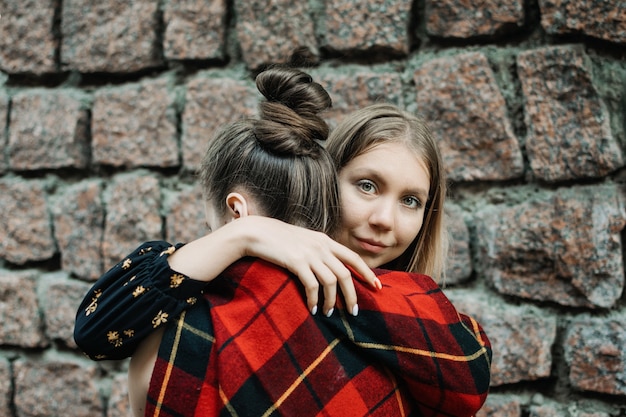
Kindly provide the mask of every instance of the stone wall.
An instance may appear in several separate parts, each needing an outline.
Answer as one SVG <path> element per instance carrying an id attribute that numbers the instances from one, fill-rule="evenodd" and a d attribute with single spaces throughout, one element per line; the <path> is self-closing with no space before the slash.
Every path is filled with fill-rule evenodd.
<path id="1" fill-rule="evenodd" d="M 449 215 L 454 243 L 445 290 L 460 309 L 474 315 L 483 324 L 494 345 L 492 392 L 479 416 L 602 417 L 626 415 L 626 307 L 624 279 L 626 104 L 626 2 L 603 0 L 498 0 L 488 1 L 434 0 L 308 0 L 184 0 L 0 0 L 0 242 L 0 416 L 127 416 L 125 361 L 94 363 L 81 356 L 71 338 L 77 303 L 100 274 L 144 240 L 188 241 L 204 233 L 199 193 L 193 177 L 208 137 L 217 125 L 256 112 L 255 71 L 267 64 L 288 61 L 304 66 L 331 91 L 335 106 L 328 120 L 332 124 L 354 109 L 382 99 L 423 114 L 430 121 L 443 152 L 451 184 Z"/>

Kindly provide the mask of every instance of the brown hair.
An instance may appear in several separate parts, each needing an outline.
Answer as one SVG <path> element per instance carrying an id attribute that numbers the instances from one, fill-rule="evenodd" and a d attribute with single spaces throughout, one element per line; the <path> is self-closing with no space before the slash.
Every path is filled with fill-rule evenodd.
<path id="1" fill-rule="evenodd" d="M 340 210 L 336 171 L 330 156 L 319 142 L 327 139 L 329 130 L 328 125 L 318 114 L 331 107 L 331 100 L 327 92 L 307 74 L 297 69 L 274 67 L 259 74 L 256 79 L 257 88 L 266 99 L 260 104 L 260 118 L 237 121 L 222 128 L 210 142 L 201 167 L 200 176 L 206 198 L 218 202 L 225 201 L 227 194 L 238 188 L 242 188 L 252 195 L 263 214 L 289 223 L 330 234 L 334 233 L 340 223 Z M 218 209 L 223 216 L 226 207 L 220 203 Z"/>
<path id="2" fill-rule="evenodd" d="M 386 268 L 427 274 L 437 280 L 444 277 L 445 270 L 444 266 L 447 252 L 447 234 L 445 229 L 443 207 L 446 194 L 446 178 L 439 149 L 426 123 L 418 116 L 405 111 L 391 104 L 375 104 L 358 110 L 347 116 L 330 134 L 327 144 L 327 148 L 334 160 L 338 172 L 353 159 L 380 143 L 387 142 L 401 142 L 414 151 L 425 163 L 430 176 L 430 189 L 422 228 L 411 244 L 401 256 L 384 266 Z"/>

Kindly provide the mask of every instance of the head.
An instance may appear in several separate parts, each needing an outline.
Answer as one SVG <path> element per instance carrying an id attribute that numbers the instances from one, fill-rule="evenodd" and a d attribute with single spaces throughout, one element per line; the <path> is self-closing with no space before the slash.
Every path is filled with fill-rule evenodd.
<path id="1" fill-rule="evenodd" d="M 331 106 L 331 100 L 327 92 L 307 74 L 295 69 L 275 67 L 260 73 L 256 79 L 256 86 L 266 99 L 260 105 L 259 119 L 241 120 L 224 126 L 211 140 L 202 163 L 200 175 L 205 200 L 211 212 L 220 225 L 241 215 L 235 203 L 241 200 L 248 203 L 249 213 L 272 217 L 286 222 L 330 234 L 334 233 L 340 221 L 336 171 L 330 156 L 320 143 L 327 139 L 329 128 L 318 114 Z"/>
<path id="2" fill-rule="evenodd" d="M 338 240 L 360 254 L 370 266 L 424 273 L 438 279 L 443 274 L 447 237 L 445 232 L 443 206 L 446 193 L 445 174 L 439 149 L 427 125 L 421 118 L 389 104 L 374 104 L 348 115 L 332 132 L 327 143 L 327 148 L 334 160 L 339 176 L 342 205 L 342 229 L 338 236 Z M 369 244 L 384 246 L 376 248 Z"/>

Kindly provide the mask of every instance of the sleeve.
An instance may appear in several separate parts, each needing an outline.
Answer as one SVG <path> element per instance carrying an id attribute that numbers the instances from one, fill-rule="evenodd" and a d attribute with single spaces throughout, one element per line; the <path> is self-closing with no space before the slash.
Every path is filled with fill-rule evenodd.
<path id="1" fill-rule="evenodd" d="M 393 271 L 376 271 L 383 284 L 382 291 L 373 291 L 355 280 L 359 305 L 359 314 L 356 318 L 346 314 L 328 321 L 335 331 L 348 338 L 361 352 L 386 368 L 403 381 L 420 411 L 425 415 L 473 416 L 484 404 L 489 390 L 492 353 L 491 345 L 483 329 L 473 318 L 459 313 L 433 280 L 427 276 Z"/>
<path id="2" fill-rule="evenodd" d="M 194 280 L 169 268 L 167 257 L 184 244 L 173 245 L 162 241 L 151 241 L 143 244 L 108 271 L 93 285 L 78 308 L 74 330 L 74 339 L 79 348 L 92 360 L 112 360 L 123 359 L 131 356 L 141 341 L 155 329 L 177 317 L 181 312 L 196 302 L 206 286 L 205 282 Z"/>

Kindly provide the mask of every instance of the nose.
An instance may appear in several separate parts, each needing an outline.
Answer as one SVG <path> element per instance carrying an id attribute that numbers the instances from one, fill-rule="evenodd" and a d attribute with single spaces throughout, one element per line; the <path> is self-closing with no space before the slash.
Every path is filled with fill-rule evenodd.
<path id="1" fill-rule="evenodd" d="M 372 208 L 369 219 L 370 225 L 378 229 L 386 231 L 393 229 L 395 218 L 395 212 L 397 205 L 390 199 L 379 199 L 377 202 Z"/>

